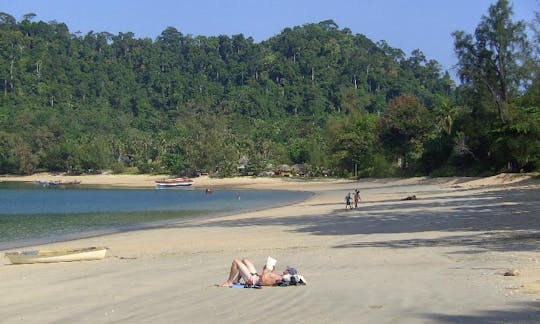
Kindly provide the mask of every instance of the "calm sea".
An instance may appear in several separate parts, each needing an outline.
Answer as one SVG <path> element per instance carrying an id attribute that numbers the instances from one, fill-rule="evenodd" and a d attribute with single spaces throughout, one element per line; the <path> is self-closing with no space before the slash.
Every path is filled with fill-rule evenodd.
<path id="1" fill-rule="evenodd" d="M 183 217 L 193 217 L 214 214 L 228 214 L 233 212 L 266 208 L 282 205 L 305 199 L 311 194 L 304 192 L 277 191 L 271 190 L 217 190 L 207 195 L 204 190 L 198 190 L 190 188 L 162 189 L 118 189 L 76 186 L 43 187 L 26 183 L 5 183 L 0 183 L 0 250 L 72 239 L 161 225 Z"/>

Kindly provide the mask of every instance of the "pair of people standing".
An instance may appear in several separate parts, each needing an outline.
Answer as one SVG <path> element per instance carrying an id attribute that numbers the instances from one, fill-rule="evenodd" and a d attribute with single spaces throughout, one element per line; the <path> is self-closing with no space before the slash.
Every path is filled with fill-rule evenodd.
<path id="1" fill-rule="evenodd" d="M 351 199 L 355 200 L 354 201 L 354 208 L 356 208 L 358 207 L 358 203 L 360 200 L 360 192 L 357 188 L 356 190 L 355 188 L 353 197 L 351 197 L 351 193 L 349 191 L 345 197 L 346 209 L 352 209 L 351 203 Z"/>

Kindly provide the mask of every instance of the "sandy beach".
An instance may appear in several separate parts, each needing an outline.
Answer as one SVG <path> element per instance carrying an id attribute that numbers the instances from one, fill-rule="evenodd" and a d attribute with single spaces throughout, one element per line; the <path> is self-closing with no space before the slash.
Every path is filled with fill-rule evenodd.
<path id="1" fill-rule="evenodd" d="M 534 323 L 540 321 L 540 182 L 526 175 L 503 175 L 487 178 L 412 179 L 308 180 L 269 178 L 195 179 L 194 186 L 200 188 L 277 189 L 314 192 L 310 199 L 292 205 L 226 216 L 183 220 L 161 227 L 44 245 L 37 248 L 67 248 L 91 246 L 107 246 L 111 251 L 105 260 L 46 264 L 12 265 L 5 258 L 0 265 L 0 322 L 5 323 L 235 323 L 275 322 L 280 323 Z M 269 255 L 277 259 L 277 269 L 293 266 L 307 279 L 309 285 L 294 287 L 265 287 L 261 289 L 236 289 L 215 287 L 225 281 L 233 257 L 249 257 L 260 269 Z M 160 176 L 132 175 L 100 175 L 69 177 L 40 174 L 26 177 L 2 177 L 2 181 L 81 180 L 83 184 L 140 187 L 151 187 Z M 345 210 L 344 195 L 355 188 L 361 189 L 360 208 Z M 509 269 L 517 272 L 518 276 L 504 276 Z M 402 200 L 414 194 L 417 200 Z"/>

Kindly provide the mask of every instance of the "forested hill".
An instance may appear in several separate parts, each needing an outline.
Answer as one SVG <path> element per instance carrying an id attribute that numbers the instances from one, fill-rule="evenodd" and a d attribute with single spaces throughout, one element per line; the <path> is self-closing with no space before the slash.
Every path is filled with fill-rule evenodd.
<path id="1" fill-rule="evenodd" d="M 228 175 L 236 173 L 241 164 L 250 175 L 273 170 L 280 164 L 303 164 L 302 171 L 314 175 L 325 173 L 344 175 L 355 173 L 366 176 L 388 175 L 399 171 L 427 173 L 446 165 L 451 157 L 453 140 L 444 139 L 452 134 L 444 121 L 455 101 L 455 85 L 436 61 L 427 59 L 419 49 L 408 56 L 384 42 L 375 43 L 364 36 L 339 27 L 331 20 L 285 29 L 279 34 L 258 44 L 242 35 L 209 37 L 186 35 L 170 26 L 155 39 L 137 38 L 131 33 L 72 33 L 64 23 L 36 21 L 32 13 L 18 21 L 8 14 L 1 13 L 0 21 L 0 173 L 30 173 L 43 170 L 74 173 L 110 170 L 184 174 L 197 170 Z"/>

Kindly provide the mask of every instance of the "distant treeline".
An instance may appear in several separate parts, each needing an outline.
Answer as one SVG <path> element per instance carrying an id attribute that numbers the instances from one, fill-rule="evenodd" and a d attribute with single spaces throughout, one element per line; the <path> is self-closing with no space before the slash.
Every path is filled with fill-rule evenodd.
<path id="1" fill-rule="evenodd" d="M 413 51 L 410 56 L 382 41 L 375 43 L 364 36 L 339 27 L 331 20 L 284 29 L 280 34 L 260 43 L 241 35 L 208 37 L 185 35 L 172 27 L 165 29 L 157 39 L 137 38 L 131 33 L 71 33 L 64 23 L 35 21 L 35 14 L 27 14 L 18 21 L 9 14 L 0 13 L 0 173 L 25 174 L 41 171 L 79 173 L 100 171 L 187 174 L 199 171 L 226 176 L 241 172 L 249 174 L 271 173 L 280 165 L 299 164 L 295 172 L 313 176 L 328 175 L 348 176 L 455 175 L 531 170 L 540 166 L 540 90 L 538 56 L 532 49 L 540 47 L 539 36 L 527 38 L 524 22 L 511 21 L 511 9 L 506 1 L 501 0 L 482 18 L 474 35 L 458 32 L 454 34 L 460 81 L 459 87 L 436 61 L 427 59 L 420 50 Z M 501 31 L 497 26 L 500 22 L 509 27 Z"/>

